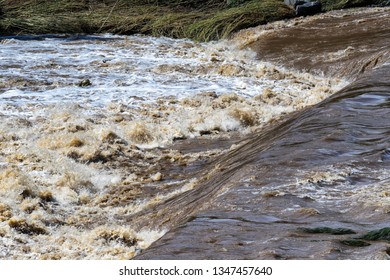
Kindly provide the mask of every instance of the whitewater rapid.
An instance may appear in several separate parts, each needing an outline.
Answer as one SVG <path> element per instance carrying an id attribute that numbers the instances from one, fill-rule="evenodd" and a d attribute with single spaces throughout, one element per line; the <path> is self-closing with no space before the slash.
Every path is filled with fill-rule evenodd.
<path id="1" fill-rule="evenodd" d="M 345 85 L 345 81 L 288 70 L 256 60 L 256 54 L 233 41 L 198 43 L 190 41 L 140 36 L 118 36 L 109 34 L 96 36 L 28 36 L 4 37 L 0 38 L 0 240 L 0 259 L 110 259 L 131 258 L 163 235 L 167 229 L 148 229 L 138 230 L 118 217 L 137 213 L 148 207 L 159 204 L 195 187 L 197 183 L 196 173 L 204 164 L 235 147 L 235 140 L 291 113 L 321 101 Z"/>

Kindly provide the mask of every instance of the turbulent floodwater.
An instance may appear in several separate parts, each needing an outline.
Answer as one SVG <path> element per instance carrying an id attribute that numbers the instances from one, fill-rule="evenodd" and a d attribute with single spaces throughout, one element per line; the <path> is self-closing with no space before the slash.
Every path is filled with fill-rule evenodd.
<path id="1" fill-rule="evenodd" d="M 295 51 L 304 45 L 272 52 L 272 42 L 291 42 L 297 27 L 306 30 L 338 19 L 334 34 L 345 32 L 340 25 L 367 23 L 367 28 L 378 26 L 382 38 L 388 38 L 388 8 L 338 12 L 311 18 L 276 23 L 242 32 L 230 40 L 203 44 L 190 41 L 138 36 L 87 36 L 81 37 L 49 36 L 1 38 L 0 48 L 0 259 L 63 259 L 186 258 L 197 259 L 350 258 L 389 258 L 388 240 L 367 242 L 361 247 L 351 246 L 353 238 L 374 230 L 389 227 L 388 214 L 390 210 L 389 179 L 390 145 L 389 107 L 390 71 L 387 42 L 367 35 L 359 44 L 370 44 L 371 53 L 362 57 L 358 42 L 349 49 L 350 41 L 334 40 L 329 43 L 331 48 L 318 48 L 316 67 L 308 67 L 307 59 L 314 53 Z M 347 229 L 354 235 L 313 234 L 314 228 Z M 355 72 L 347 70 L 363 61 L 365 68 Z M 332 54 L 331 59 L 318 59 Z M 286 62 L 298 59 L 293 65 Z M 358 21 L 369 18 L 374 21 Z"/>

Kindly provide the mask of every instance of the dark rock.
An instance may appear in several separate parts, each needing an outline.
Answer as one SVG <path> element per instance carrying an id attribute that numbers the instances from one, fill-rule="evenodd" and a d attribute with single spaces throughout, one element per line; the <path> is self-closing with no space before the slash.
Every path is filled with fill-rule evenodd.
<path id="1" fill-rule="evenodd" d="M 78 83 L 79 88 L 80 87 L 84 87 L 91 86 L 92 84 L 90 80 L 88 79 L 84 79 L 82 80 Z"/>
<path id="2" fill-rule="evenodd" d="M 295 10 L 298 5 L 301 5 L 312 2 L 309 0 L 284 0 L 284 3 L 287 5 L 292 6 Z"/>
<path id="3" fill-rule="evenodd" d="M 297 0 L 299 1 L 295 1 L 295 2 L 293 5 L 295 10 L 298 5 L 303 5 L 309 3 L 309 2 L 301 0 Z"/>
<path id="4" fill-rule="evenodd" d="M 322 5 L 319 1 L 313 2 L 297 1 L 295 7 L 297 17 L 298 16 L 305 16 L 314 15 L 322 12 Z M 305 2 L 301 4 L 299 4 L 301 2 Z"/>

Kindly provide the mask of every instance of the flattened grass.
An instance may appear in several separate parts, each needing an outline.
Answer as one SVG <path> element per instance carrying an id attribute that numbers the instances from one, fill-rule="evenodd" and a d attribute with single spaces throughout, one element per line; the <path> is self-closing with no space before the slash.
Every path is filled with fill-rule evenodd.
<path id="1" fill-rule="evenodd" d="M 198 21 L 189 26 L 186 33 L 187 33 L 189 37 L 202 41 L 206 41 L 224 38 L 228 37 L 231 34 L 241 29 L 252 27 L 272 21 L 280 19 L 289 18 L 294 16 L 294 11 L 290 8 L 279 1 L 269 0 L 271 1 L 251 1 L 236 7 L 225 9 L 204 19 Z"/>
<path id="2" fill-rule="evenodd" d="M 241 29 L 247 28 L 273 21 L 292 17 L 296 14 L 293 9 L 285 5 L 282 0 L 145 0 L 10 0 L 0 0 L 0 34 L 7 35 L 24 33 L 31 34 L 58 33 L 93 33 L 140 34 L 159 36 L 167 36 L 177 38 L 189 38 L 199 41 L 209 41 L 228 37 L 233 33 Z M 336 9 L 374 4 L 388 3 L 388 0 L 321 0 L 325 10 Z"/>
<path id="3" fill-rule="evenodd" d="M 0 33 L 5 34 L 14 34 L 25 33 L 32 34 L 55 33 L 89 33 L 106 32 L 120 34 L 134 34 L 138 33 L 157 36 L 167 36 L 177 38 L 189 38 L 200 41 L 209 41 L 228 37 L 232 33 L 241 29 L 254 26 L 275 20 L 292 17 L 294 13 L 292 9 L 284 5 L 281 0 L 248 0 L 237 6 L 229 7 L 224 0 L 118 0 L 61 0 L 57 1 L 43 0 L 30 0 L 22 1 L 0 0 L 0 5 L 4 13 L 0 21 Z"/>

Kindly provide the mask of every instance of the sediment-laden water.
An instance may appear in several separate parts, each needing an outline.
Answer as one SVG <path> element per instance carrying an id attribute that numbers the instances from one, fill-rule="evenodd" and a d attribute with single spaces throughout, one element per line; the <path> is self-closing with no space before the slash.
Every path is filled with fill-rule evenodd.
<path id="1" fill-rule="evenodd" d="M 82 37 L 50 36 L 1 38 L 0 48 L 0 259 L 59 259 L 188 258 L 195 259 L 352 258 L 389 258 L 388 239 L 368 240 L 363 234 L 389 227 L 388 216 L 390 205 L 389 184 L 389 116 L 390 68 L 386 43 L 388 9 L 346 11 L 274 24 L 240 33 L 231 40 L 204 44 L 183 40 L 137 36 L 88 36 Z M 342 54 L 350 43 L 340 40 L 332 40 L 330 48 L 317 49 L 315 70 L 298 63 L 289 64 L 293 57 L 302 60 L 313 57 L 311 52 L 299 52 L 291 57 L 291 50 L 300 49 L 299 42 L 288 48 L 289 36 L 297 35 L 296 25 L 303 30 L 335 21 L 347 24 L 364 19 L 368 29 L 375 24 L 383 39 L 374 41 L 367 35 L 359 42 L 362 46 L 369 41 L 372 52 L 364 58 L 367 65 L 362 71 L 344 74 L 353 61 L 362 61 L 358 43 Z M 272 52 L 271 43 L 283 37 L 287 48 Z M 340 50 L 340 60 L 319 59 Z M 344 29 L 332 27 L 339 38 Z"/>

